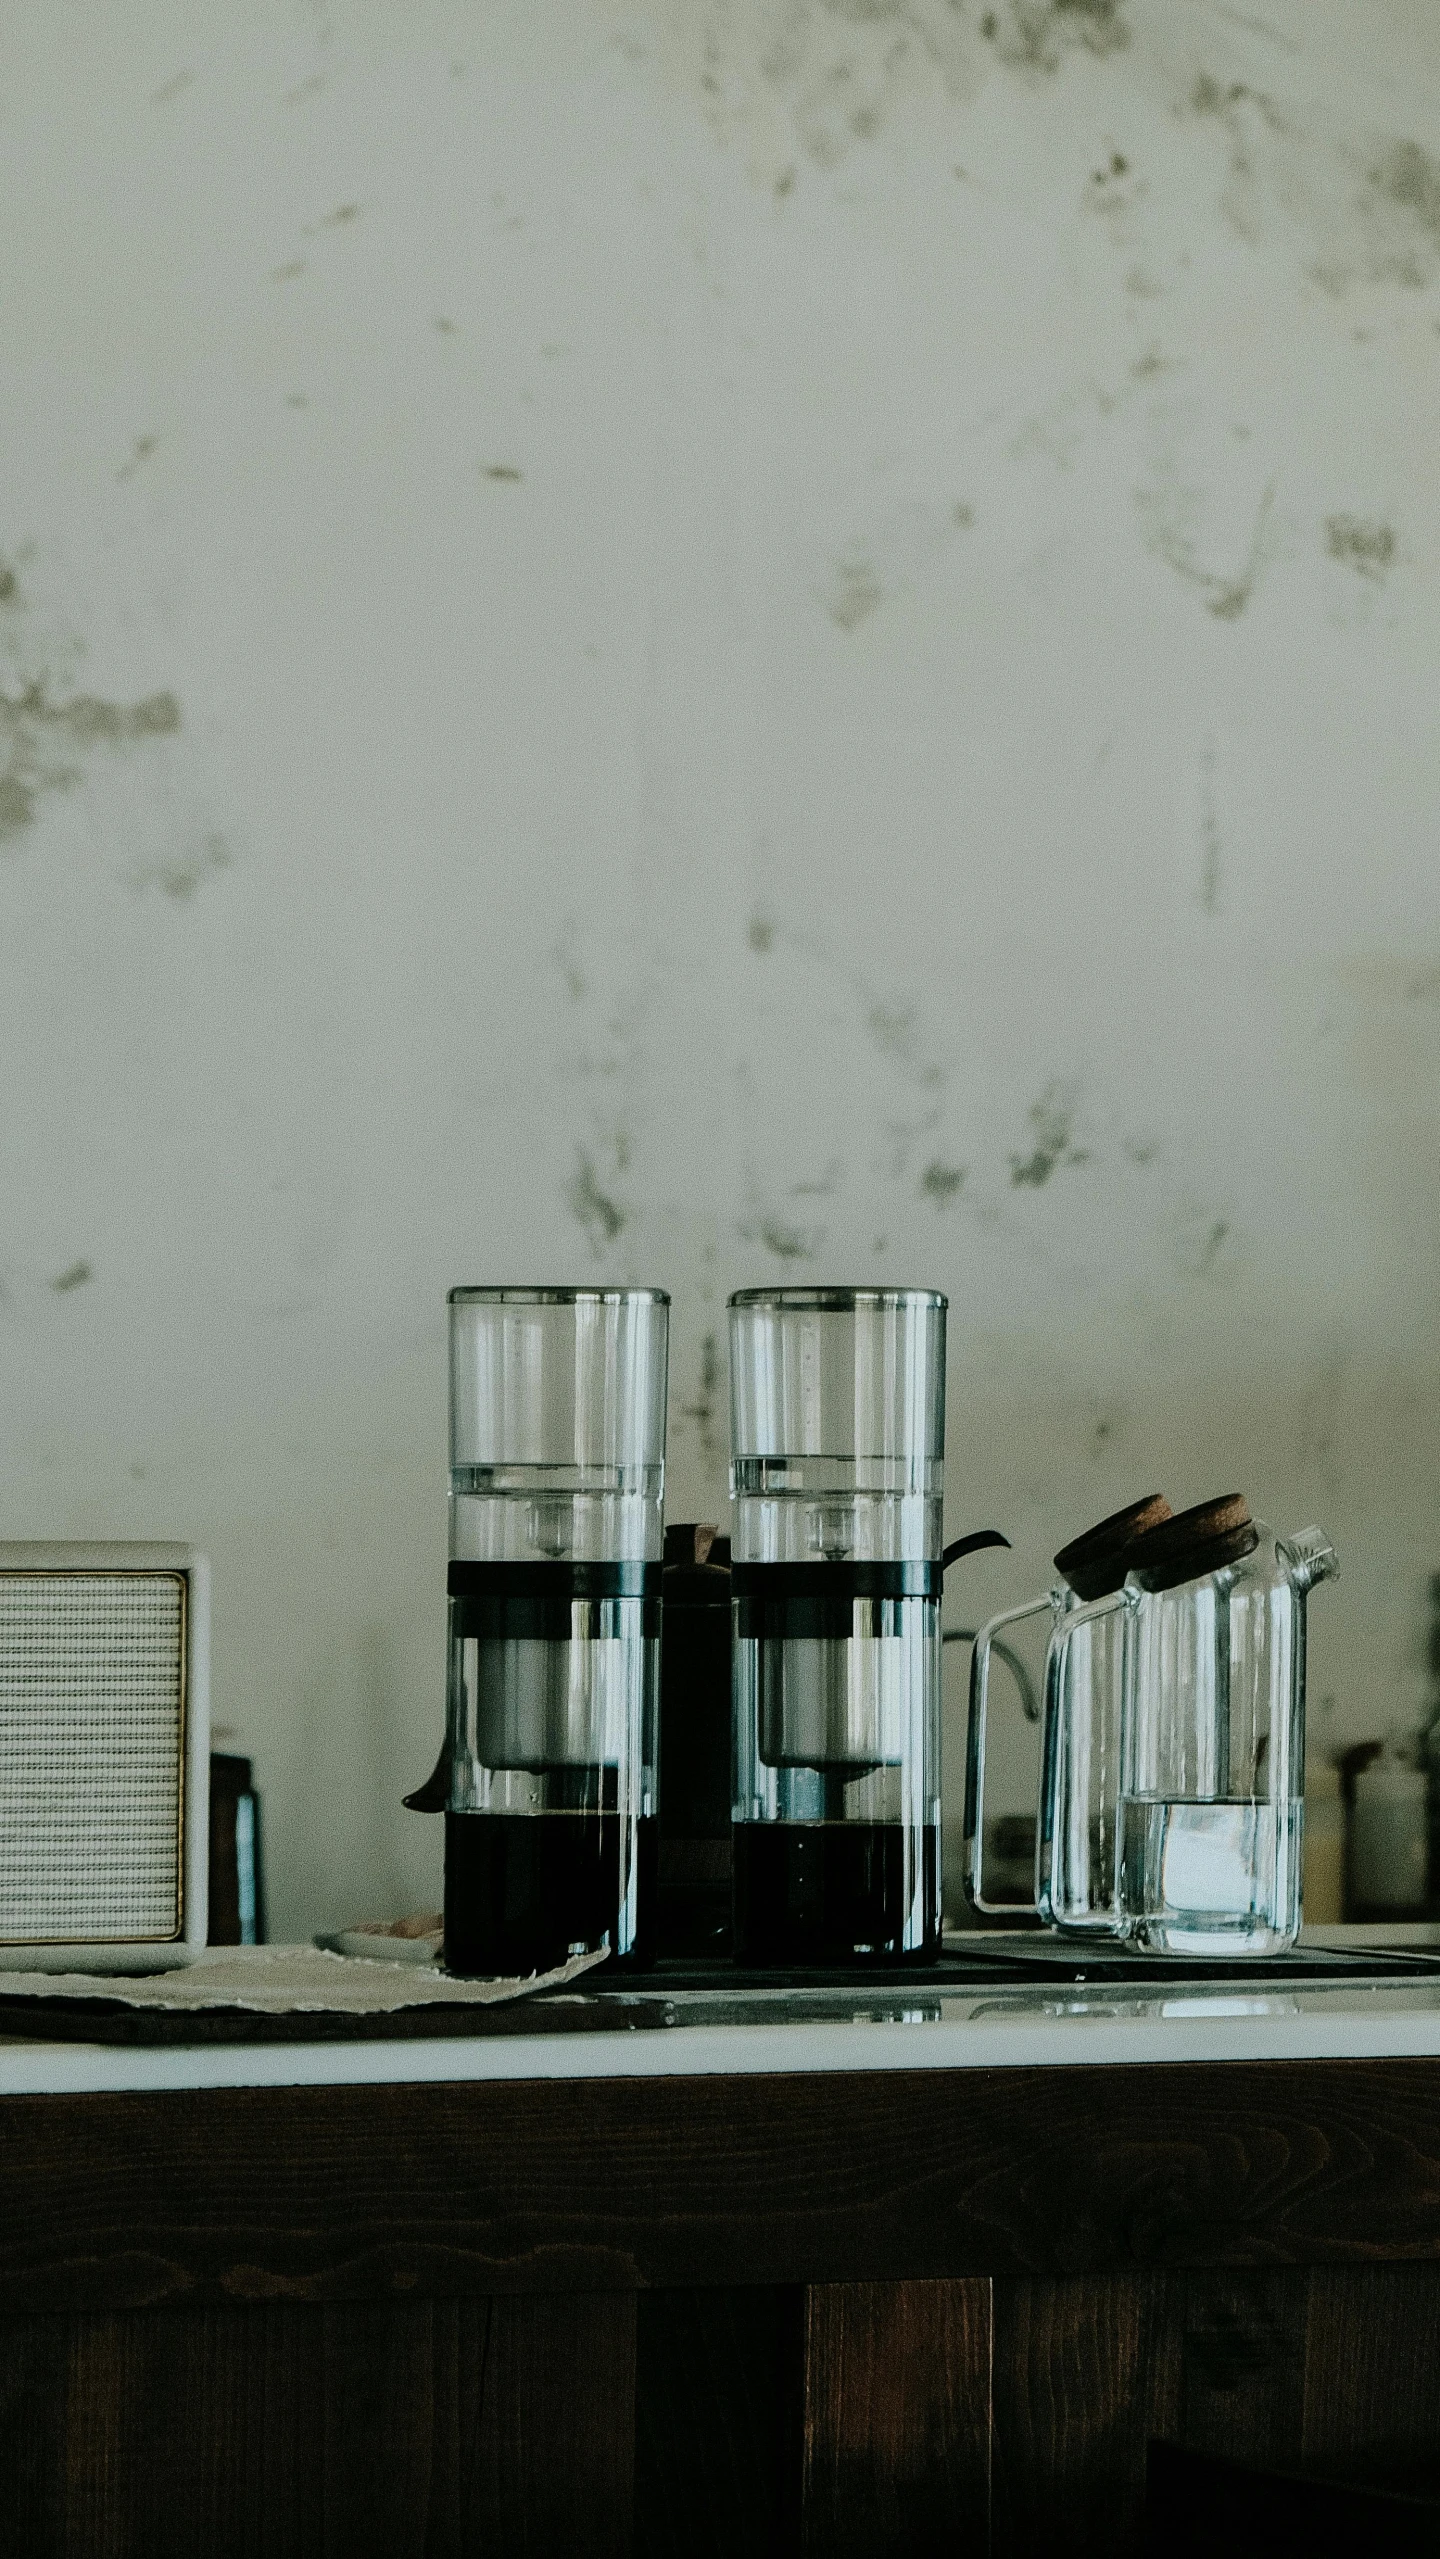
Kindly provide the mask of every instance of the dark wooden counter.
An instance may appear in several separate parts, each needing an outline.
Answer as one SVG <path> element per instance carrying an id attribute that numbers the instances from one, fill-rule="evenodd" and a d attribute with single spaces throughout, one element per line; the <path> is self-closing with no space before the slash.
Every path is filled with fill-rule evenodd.
<path id="1" fill-rule="evenodd" d="M 181 2091 L 0 2099 L 0 2513 L 9 2549 L 37 2554 L 518 2553 L 914 2552 L 1008 2550 L 1134 2550 L 1149 2436 L 1263 2462 L 1411 2475 L 1440 2459 L 1440 2060 L 1277 2062 Z"/>

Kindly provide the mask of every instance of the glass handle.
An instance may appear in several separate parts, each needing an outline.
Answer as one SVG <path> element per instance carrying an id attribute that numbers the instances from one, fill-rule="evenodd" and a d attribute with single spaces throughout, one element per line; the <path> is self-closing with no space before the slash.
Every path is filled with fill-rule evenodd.
<path id="1" fill-rule="evenodd" d="M 1122 1611 L 1133 1609 L 1137 1600 L 1127 1584 L 1118 1590 L 1067 1614 L 1053 1637 L 1047 1654 L 1046 1671 L 1045 1753 L 1042 1771 L 1042 1819 L 1037 1825 L 1036 1885 L 1038 1902 L 1042 1887 L 1042 1842 L 1049 1847 L 1045 1826 L 1056 1824 L 1055 1799 L 1062 1734 L 1071 1707 L 1064 1675 L 1065 1657 L 1074 1634 Z M 1122 1680 L 1121 1721 L 1122 1733 L 1124 1722 L 1124 1693 Z"/>
<path id="2" fill-rule="evenodd" d="M 983 1892 L 985 1758 L 990 1654 L 996 1646 L 1001 1631 L 1053 1608 L 1051 1596 L 1046 1594 L 1036 1600 L 993 1617 L 976 1635 L 971 1667 L 965 1810 L 965 1890 L 972 1907 L 985 1916 L 1013 1916 L 1018 1912 L 1035 1914 L 1036 1903 L 992 1903 Z M 995 1532 L 983 1532 L 986 1542 L 993 1540 Z"/>
<path id="3" fill-rule="evenodd" d="M 1078 1632 L 1123 1610 L 1132 1610 L 1136 1604 L 1136 1596 L 1127 1584 L 1108 1595 L 1067 1614 L 1055 1635 L 1047 1677 L 1053 1676 L 1058 1683 L 1065 1653 L 1072 1639 Z"/>

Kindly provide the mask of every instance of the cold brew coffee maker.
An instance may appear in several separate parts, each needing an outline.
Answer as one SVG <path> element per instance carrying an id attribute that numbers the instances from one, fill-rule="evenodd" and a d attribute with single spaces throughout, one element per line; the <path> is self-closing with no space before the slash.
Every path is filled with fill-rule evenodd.
<path id="1" fill-rule="evenodd" d="M 772 1289 L 741 1292 L 731 1299 L 735 1956 L 742 1965 L 782 1968 L 927 1962 L 940 1948 L 940 1825 L 941 1597 L 946 1298 L 934 1292 L 887 1289 Z M 950 1551 L 1005 1541 L 988 1531 Z"/>
<path id="2" fill-rule="evenodd" d="M 644 1963 L 652 1953 L 668 1296 L 656 1289 L 461 1288 L 450 1293 L 450 1515 L 448 1712 L 445 1749 L 432 1779 L 409 1804 L 445 1812 L 445 1961 L 453 1972 L 518 1976 L 600 1950 L 617 1962 Z"/>

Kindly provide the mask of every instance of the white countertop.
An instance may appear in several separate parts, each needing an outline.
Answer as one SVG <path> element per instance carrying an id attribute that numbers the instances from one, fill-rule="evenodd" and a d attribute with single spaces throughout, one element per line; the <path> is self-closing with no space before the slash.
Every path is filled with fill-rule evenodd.
<path id="1" fill-rule="evenodd" d="M 576 1999 L 572 2014 L 604 2022 L 554 2034 L 537 2029 L 401 2039 L 142 2046 L 0 2038 L 0 2098 L 30 2094 L 815 2072 L 1092 2066 L 1195 2062 L 1345 2060 L 1440 2056 L 1440 1977 L 1271 1987 L 1248 1981 L 1239 1967 L 1219 1982 L 1118 1986 L 1012 1982 L 955 1990 L 917 1978 L 902 1989 L 668 1991 L 653 1984 Z M 1332 1945 L 1434 1944 L 1440 1931 L 1320 1931 L 1308 1942 Z M 569 2007 L 567 1993 L 547 2005 Z"/>

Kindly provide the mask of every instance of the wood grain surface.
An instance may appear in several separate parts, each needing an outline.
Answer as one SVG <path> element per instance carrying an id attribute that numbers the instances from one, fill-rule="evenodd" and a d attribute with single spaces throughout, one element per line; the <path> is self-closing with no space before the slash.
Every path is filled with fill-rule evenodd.
<path id="1" fill-rule="evenodd" d="M 742 2559 L 772 2551 L 880 2554 L 934 2547 L 981 2559 L 992 2478 L 995 2553 L 1062 2550 L 1073 2559 L 1131 2559 L 1142 2549 L 1146 2447 L 1156 2437 L 1203 2455 L 1411 2493 L 1440 2489 L 1440 2264 L 1418 2263 L 834 2285 L 380 2300 L 58 2314 L 0 2322 L 0 2547 L 32 2559 L 252 2559 L 253 2554 L 459 2559 L 459 2554 L 597 2552 L 605 2559 Z"/>
<path id="2" fill-rule="evenodd" d="M 650 2291 L 637 2299 L 635 2534 L 636 2559 L 745 2559 L 794 2546 L 799 2508 L 803 2297 L 798 2288 L 752 2287 Z"/>
<path id="3" fill-rule="evenodd" d="M 995 2286 L 994 2397 L 994 2501 L 996 2549 L 1018 2553 L 1054 2547 L 1068 2554 L 1109 2552 L 1125 2547 L 1123 2526 L 1138 2536 L 1143 2507 L 1147 2443 L 1153 2434 L 1179 2438 L 1182 2364 L 1178 2293 L 1185 2278 L 1150 2271 L 1096 2278 L 1022 2278 Z"/>
<path id="4" fill-rule="evenodd" d="M 479 2551 L 561 2559 L 583 2552 L 618 2559 L 631 2548 L 634 2296 L 609 2295 L 356 2305 L 271 2304 L 246 2310 L 84 2314 L 0 2324 L 0 2547 L 43 2559 L 195 2559 L 436 2559 Z"/>
<path id="5" fill-rule="evenodd" d="M 1134 2271 L 1145 2267 L 1335 2264 L 1440 2259 L 1440 2061 L 468 2084 L 14 2098 L 0 2103 L 0 2313 L 271 2299 L 354 2300 L 419 2291 L 450 2294 Z"/>
<path id="6" fill-rule="evenodd" d="M 957 2559 L 984 2559 L 990 2547 L 992 2309 L 989 2280 L 974 2279 L 813 2286 L 806 2293 L 800 2547 L 807 2559 L 901 2559 L 921 2549 L 942 2549 Z"/>
<path id="7" fill-rule="evenodd" d="M 1062 2548 L 1071 2559 L 1121 2559 L 1143 2547 L 1147 2444 L 1153 2439 L 1272 2472 L 1302 2472 L 1407 2492 L 1440 2487 L 1440 2264 L 1424 2263 L 1305 2268 L 1191 2269 L 1102 2278 L 1024 2279 L 995 2285 L 995 2545 L 997 2552 Z"/>

